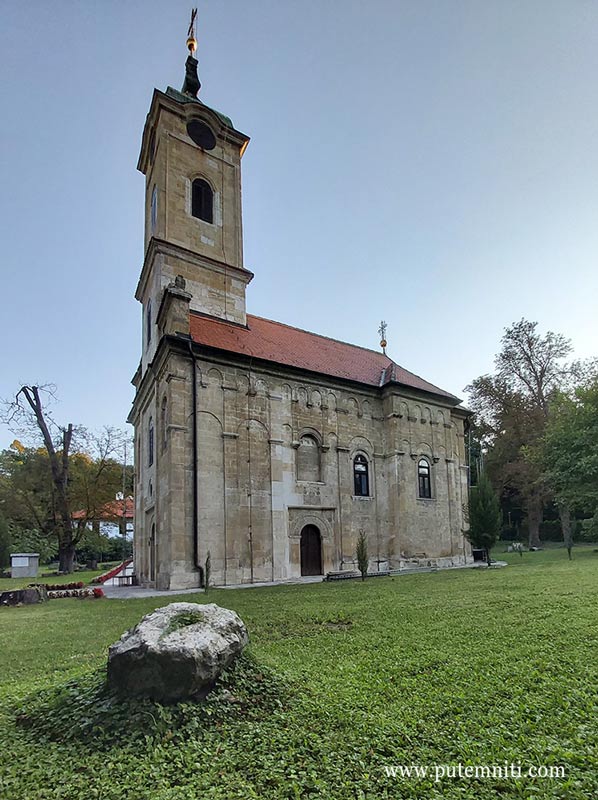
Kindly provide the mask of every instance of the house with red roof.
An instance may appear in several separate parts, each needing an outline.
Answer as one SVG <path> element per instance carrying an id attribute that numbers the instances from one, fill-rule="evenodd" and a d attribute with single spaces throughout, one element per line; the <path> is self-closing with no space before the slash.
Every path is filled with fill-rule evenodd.
<path id="1" fill-rule="evenodd" d="M 123 499 L 122 494 L 119 494 L 114 500 L 106 503 L 95 509 L 82 509 L 75 511 L 72 515 L 72 519 L 76 522 L 88 524 L 99 527 L 101 525 L 107 525 L 116 527 L 121 536 L 133 532 L 134 512 L 134 500 L 132 496 L 128 496 Z"/>
<path id="2" fill-rule="evenodd" d="M 250 140 L 227 117 L 198 99 L 199 83 L 192 36 L 183 89 L 155 90 L 144 128 L 138 168 L 145 176 L 145 256 L 135 296 L 142 306 L 142 356 L 133 381 L 137 392 L 129 418 L 135 428 L 135 571 L 140 584 L 167 590 L 203 586 L 208 554 L 213 585 L 229 585 L 350 574 L 356 569 L 356 542 L 365 534 L 372 573 L 386 573 L 418 566 L 453 567 L 471 562 L 471 550 L 464 536 L 468 481 L 464 442 L 468 413 L 454 395 L 400 366 L 387 355 L 384 340 L 379 352 L 246 313 L 246 289 L 254 276 L 243 263 L 241 188 L 241 160 Z"/>

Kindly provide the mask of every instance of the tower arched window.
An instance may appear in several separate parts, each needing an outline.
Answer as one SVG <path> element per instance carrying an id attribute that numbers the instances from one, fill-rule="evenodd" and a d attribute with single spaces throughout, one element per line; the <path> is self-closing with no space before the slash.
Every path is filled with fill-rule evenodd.
<path id="1" fill-rule="evenodd" d="M 158 201 L 157 192 L 157 188 L 158 187 L 154 186 L 152 192 L 151 198 L 150 213 L 150 228 L 152 235 L 155 232 L 157 224 L 157 205 Z"/>
<path id="2" fill-rule="evenodd" d="M 149 142 L 149 163 L 152 164 L 154 159 L 155 153 L 155 128 L 151 132 Z"/>
<path id="3" fill-rule="evenodd" d="M 135 439 L 135 476 L 137 480 L 140 474 L 141 464 L 141 441 L 142 437 L 140 432 L 137 432 Z"/>
<path id="4" fill-rule="evenodd" d="M 213 223 L 213 190 L 206 180 L 198 178 L 192 181 L 191 204 L 191 214 L 195 217 L 209 223 Z"/>
<path id="5" fill-rule="evenodd" d="M 315 437 L 310 435 L 305 435 L 301 437 L 299 446 L 297 450 L 297 479 L 301 481 L 310 481 L 319 482 L 321 478 L 321 468 L 320 449 L 319 444 Z"/>
<path id="6" fill-rule="evenodd" d="M 430 464 L 427 459 L 421 458 L 418 463 L 418 479 L 419 497 L 428 499 L 432 497 L 431 488 L 431 469 Z"/>
<path id="7" fill-rule="evenodd" d="M 154 459 L 154 426 L 153 419 L 154 418 L 150 417 L 148 425 L 148 466 L 152 466 Z"/>
<path id="8" fill-rule="evenodd" d="M 152 304 L 151 299 L 149 299 L 146 308 L 146 342 L 149 346 L 152 338 Z"/>
<path id="9" fill-rule="evenodd" d="M 161 406 L 160 419 L 160 437 L 163 451 L 167 445 L 167 399 L 165 395 L 162 400 Z"/>
<path id="10" fill-rule="evenodd" d="M 354 485 L 354 496 L 368 497 L 370 495 L 369 484 L 369 467 L 368 462 L 365 456 L 359 453 L 354 459 L 353 463 Z"/>

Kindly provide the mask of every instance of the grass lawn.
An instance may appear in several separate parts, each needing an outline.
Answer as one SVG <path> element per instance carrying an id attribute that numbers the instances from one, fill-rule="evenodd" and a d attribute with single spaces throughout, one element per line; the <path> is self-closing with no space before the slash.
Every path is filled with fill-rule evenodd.
<path id="1" fill-rule="evenodd" d="M 32 583 L 63 584 L 73 582 L 82 581 L 86 584 L 90 583 L 92 579 L 106 572 L 110 568 L 103 564 L 102 567 L 96 570 L 80 570 L 71 574 L 65 575 L 52 575 L 42 576 L 49 571 L 42 566 L 39 571 L 37 578 L 0 578 L 0 592 L 23 588 Z"/>
<path id="2" fill-rule="evenodd" d="M 207 600 L 235 609 L 247 623 L 251 637 L 250 653 L 223 682 L 232 695 L 217 690 L 207 703 L 165 707 L 144 700 L 117 705 L 100 688 L 107 646 L 144 614 L 163 602 L 156 598 L 128 600 L 54 600 L 36 607 L 0 608 L 0 799 L 5 800 L 165 800 L 322 798 L 328 800 L 388 798 L 564 798 L 598 797 L 598 551 L 578 546 L 570 563 L 562 549 L 520 555 L 495 553 L 511 565 L 505 569 L 453 571 L 351 582 L 238 590 L 211 590 Z M 435 782 L 434 765 L 499 765 L 520 763 L 523 776 L 529 766 L 563 766 L 565 778 L 445 778 Z M 384 766 L 419 765 L 432 769 L 429 778 L 386 777 Z M 176 599 L 205 602 L 204 595 L 185 595 Z"/>

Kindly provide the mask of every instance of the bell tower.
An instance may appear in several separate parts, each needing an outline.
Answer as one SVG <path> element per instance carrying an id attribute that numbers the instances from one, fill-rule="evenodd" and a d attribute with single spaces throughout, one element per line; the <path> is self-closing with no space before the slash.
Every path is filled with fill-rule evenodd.
<path id="1" fill-rule="evenodd" d="M 250 138 L 235 129 L 230 118 L 208 107 L 197 96 L 201 87 L 196 57 L 195 12 L 188 31 L 185 80 L 181 92 L 169 86 L 164 92 L 155 89 L 144 129 L 138 168 L 145 176 L 145 257 L 135 297 L 143 304 L 143 346 L 142 369 L 151 361 L 157 342 L 156 320 L 165 289 L 183 277 L 190 310 L 242 325 L 246 325 L 245 292 L 253 274 L 243 267 L 241 188 L 241 159 Z"/>

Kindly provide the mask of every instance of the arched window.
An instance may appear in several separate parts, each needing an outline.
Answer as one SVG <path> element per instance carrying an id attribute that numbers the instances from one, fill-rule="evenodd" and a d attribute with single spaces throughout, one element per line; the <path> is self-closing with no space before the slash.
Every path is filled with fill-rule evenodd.
<path id="1" fill-rule="evenodd" d="M 354 483 L 354 495 L 359 496 L 366 497 L 370 495 L 369 486 L 369 478 L 368 461 L 364 455 L 358 454 L 354 459 L 353 463 Z"/>
<path id="2" fill-rule="evenodd" d="M 155 231 L 157 223 L 157 204 L 158 200 L 157 193 L 157 188 L 158 187 L 154 186 L 152 192 L 151 198 L 150 215 L 150 221 L 151 233 L 153 234 Z"/>
<path id="3" fill-rule="evenodd" d="M 152 466 L 154 459 L 154 426 L 153 419 L 154 418 L 150 417 L 148 427 L 148 466 Z"/>
<path id="4" fill-rule="evenodd" d="M 167 399 L 165 395 L 162 400 L 160 416 L 160 425 L 161 435 L 162 449 L 165 449 L 167 445 Z"/>
<path id="5" fill-rule="evenodd" d="M 152 304 L 151 299 L 147 302 L 146 313 L 146 341 L 149 346 L 152 336 Z"/>
<path id="6" fill-rule="evenodd" d="M 138 431 L 135 440 L 135 475 L 137 480 L 140 474 L 141 464 L 141 460 L 140 456 L 141 450 L 141 436 Z"/>
<path id="7" fill-rule="evenodd" d="M 151 165 L 154 159 L 155 151 L 155 128 L 151 132 L 149 142 L 149 161 Z"/>
<path id="8" fill-rule="evenodd" d="M 149 578 L 151 581 L 155 581 L 156 573 L 156 528 L 155 523 L 152 523 L 150 537 L 148 542 L 149 548 Z"/>
<path id="9" fill-rule="evenodd" d="M 204 179 L 198 178 L 192 182 L 191 212 L 193 216 L 206 222 L 213 223 L 213 191 L 209 184 Z"/>
<path id="10" fill-rule="evenodd" d="M 303 435 L 301 439 L 297 452 L 297 479 L 301 481 L 312 481 L 319 482 L 321 473 L 320 464 L 320 450 L 318 442 L 313 436 L 307 435 Z"/>
<path id="11" fill-rule="evenodd" d="M 431 470 L 429 462 L 423 458 L 418 461 L 418 476 L 419 498 L 431 498 Z"/>

